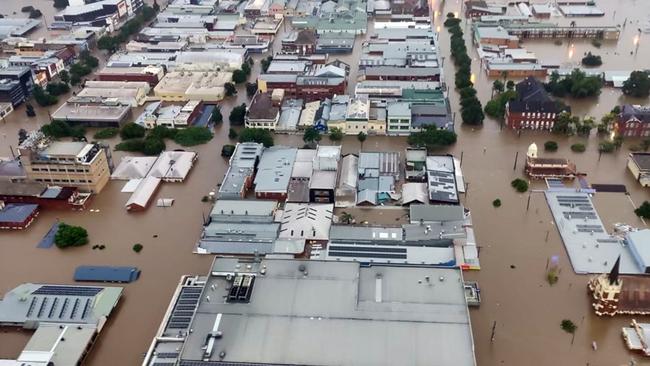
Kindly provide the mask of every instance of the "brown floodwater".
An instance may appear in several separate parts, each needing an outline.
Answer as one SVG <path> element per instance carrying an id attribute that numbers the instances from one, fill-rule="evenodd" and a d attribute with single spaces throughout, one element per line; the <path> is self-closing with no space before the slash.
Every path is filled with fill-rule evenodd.
<path id="1" fill-rule="evenodd" d="M 630 192 L 629 198 L 622 194 L 598 194 L 593 201 L 608 229 L 614 221 L 644 226 L 634 215 L 630 199 L 636 204 L 650 198 L 649 192 L 638 186 L 624 166 L 629 146 L 639 141 L 627 141 L 621 150 L 598 158 L 596 136 L 566 138 L 542 133 L 526 132 L 519 136 L 501 128 L 496 121 L 487 120 L 482 128 L 461 127 L 457 117 L 458 144 L 445 151 L 463 157 L 463 171 L 470 188 L 462 200 L 471 210 L 480 250 L 481 270 L 465 273 L 466 279 L 480 281 L 484 303 L 471 313 L 478 365 L 627 365 L 633 359 L 640 365 L 650 362 L 626 350 L 619 330 L 630 321 L 630 317 L 600 318 L 593 315 L 585 288 L 588 276 L 577 276 L 573 272 L 543 196 L 538 193 L 532 194 L 530 209 L 526 211 L 527 194 L 518 194 L 508 186 L 511 179 L 522 176 L 523 158 L 528 144 L 554 139 L 561 148 L 550 156 L 571 158 L 592 183 L 624 183 Z M 156 330 L 181 274 L 205 274 L 213 258 L 190 253 L 201 232 L 202 215 L 209 213 L 210 206 L 200 201 L 223 177 L 228 163 L 219 156 L 222 145 L 227 143 L 228 121 L 216 129 L 215 138 L 208 144 L 191 148 L 199 153 L 199 159 L 185 183 L 165 183 L 156 196 L 176 198 L 174 206 L 166 208 L 151 207 L 143 213 L 127 213 L 124 206 L 129 194 L 119 193 L 124 181 L 111 182 L 89 207 L 100 212 L 44 211 L 27 231 L 0 233 L 0 295 L 23 282 L 72 283 L 72 274 L 76 266 L 86 264 L 134 265 L 142 270 L 141 279 L 126 286 L 122 301 L 87 359 L 87 365 L 139 365 Z M 600 0 L 599 5 L 609 13 L 599 21 L 611 19 L 611 11 L 617 10 L 616 20 L 622 22 L 627 15 L 628 24 L 619 42 L 596 49 L 588 42 L 576 42 L 574 57 L 590 49 L 604 57 L 603 69 L 620 70 L 643 67 L 650 53 L 650 37 L 642 36 L 637 58 L 629 56 L 635 31 L 629 24 L 636 19 L 643 23 L 650 9 L 650 2 L 629 0 L 613 2 Z M 91 244 L 85 247 L 66 250 L 36 248 L 36 244 L 57 218 L 89 229 Z M 15 146 L 18 128 L 34 129 L 47 122 L 47 109 L 38 108 L 38 118 L 25 118 L 24 108 L 19 108 L 0 125 L 0 156 L 10 156 L 9 145 Z M 569 102 L 577 114 L 599 117 L 618 103 L 629 102 L 618 90 L 605 88 L 598 99 Z M 29 333 L 5 328 L 0 330 L 0 358 L 16 357 L 29 338 Z M 353 213 L 359 220 L 388 224 L 403 220 L 400 209 L 356 209 Z M 552 41 L 525 43 L 544 60 L 568 61 L 567 46 L 555 46 Z M 370 137 L 363 145 L 364 150 L 402 150 L 407 145 L 403 137 Z M 547 259 L 555 254 L 560 257 L 561 274 L 558 284 L 549 287 L 544 278 Z M 491 81 L 479 69 L 478 60 L 473 65 L 479 97 L 485 103 L 490 96 Z M 443 14 L 460 9 L 460 2 L 435 0 L 433 8 Z M 238 96 L 221 104 L 226 118 L 233 106 L 248 100 L 241 88 Z M 344 153 L 357 153 L 361 147 L 355 137 L 346 137 L 342 143 Z M 278 135 L 275 144 L 302 146 L 301 136 Z M 561 319 L 571 319 L 579 326 L 574 338 L 560 329 Z M 587 151 L 582 154 L 572 153 L 568 146 L 577 141 L 588 143 Z M 443 29 L 440 39 L 442 52 L 448 57 L 448 35 Z M 446 62 L 446 82 L 453 86 L 453 68 Z M 145 249 L 137 255 L 130 249 L 134 243 L 142 243 Z M 450 95 L 453 110 L 458 111 L 457 96 L 453 91 Z M 50 1 L 10 2 L 14 7 Z M 499 197 L 504 205 L 496 210 L 490 203 Z M 352 63 L 354 74 L 356 54 L 341 58 Z M 90 249 L 95 244 L 107 245 L 104 251 Z M 493 323 L 497 324 L 495 340 L 490 342 Z M 515 155 L 519 154 L 517 169 L 513 170 Z M 114 152 L 116 164 L 123 154 Z M 597 352 L 590 347 L 594 340 L 598 345 Z M 255 62 L 254 73 L 259 72 L 259 62 Z M 543 188 L 542 183 L 534 183 L 533 188 Z M 436 26 L 443 20 L 437 16 Z M 168 149 L 177 147 L 168 142 Z"/>

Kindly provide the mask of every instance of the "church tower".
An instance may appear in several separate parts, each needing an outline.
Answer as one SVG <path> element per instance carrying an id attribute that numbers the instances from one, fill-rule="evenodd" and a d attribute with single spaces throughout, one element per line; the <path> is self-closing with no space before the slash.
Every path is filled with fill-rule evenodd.
<path id="1" fill-rule="evenodd" d="M 588 288 L 593 300 L 592 305 L 597 315 L 601 316 L 606 315 L 612 316 L 616 314 L 618 307 L 620 294 L 622 287 L 622 280 L 619 275 L 620 267 L 620 255 L 609 274 L 601 274 L 591 279 L 588 284 Z"/>

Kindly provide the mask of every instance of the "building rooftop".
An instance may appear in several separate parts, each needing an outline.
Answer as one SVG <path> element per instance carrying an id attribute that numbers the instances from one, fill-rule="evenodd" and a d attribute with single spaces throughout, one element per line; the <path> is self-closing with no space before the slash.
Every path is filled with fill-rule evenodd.
<path id="1" fill-rule="evenodd" d="M 131 105 L 119 104 L 108 104 L 97 101 L 96 102 L 86 101 L 80 98 L 71 98 L 52 114 L 52 119 L 56 120 L 83 121 L 109 121 L 122 122 L 127 116 L 131 109 Z"/>
<path id="2" fill-rule="evenodd" d="M 153 177 L 160 178 L 164 181 L 183 181 L 187 176 L 192 168 L 197 157 L 197 153 L 189 151 L 163 151 L 158 157 L 151 169 L 148 175 Z"/>
<path id="3" fill-rule="evenodd" d="M 255 192 L 284 193 L 288 191 L 288 185 L 296 155 L 298 149 L 287 147 L 275 146 L 265 150 L 260 161 L 257 174 L 254 181 L 255 187 Z"/>
<path id="4" fill-rule="evenodd" d="M 649 171 L 650 171 L 650 153 L 630 153 L 630 159 L 634 161 L 634 162 L 639 168 L 642 172 Z"/>
<path id="5" fill-rule="evenodd" d="M 237 222 L 241 223 L 256 222 L 272 222 L 274 219 L 274 215 L 277 209 L 277 202 L 273 201 L 257 200 L 222 200 L 217 200 L 210 214 L 211 220 L 215 222 Z"/>
<path id="6" fill-rule="evenodd" d="M 475 362 L 470 322 L 460 270 L 372 265 L 362 267 L 359 263 L 268 259 L 256 264 L 223 258 L 215 260 L 204 285 L 191 291 L 209 293 L 216 301 L 198 301 L 189 326 L 194 330 L 190 333 L 184 332 L 176 346 L 183 346 L 177 359 L 199 365 L 216 362 L 263 364 L 339 366 L 350 365 L 429 365 L 434 359 L 442 365 L 474 366 Z M 170 346 L 171 338 L 161 338 L 166 334 L 164 329 L 154 341 L 152 349 L 157 355 Z M 161 361 L 152 353 L 145 357 L 146 366 Z M 229 296 L 228 288 L 241 289 L 242 296 Z M 186 279 L 179 293 L 192 287 Z M 387 339 L 391 339 L 389 347 L 377 347 Z M 210 334 L 218 330 L 222 335 L 216 339 Z M 164 319 L 162 328 L 170 324 L 170 319 Z"/>
<path id="7" fill-rule="evenodd" d="M 219 198 L 237 199 L 241 198 L 241 194 L 245 187 L 245 185 L 250 183 L 249 180 L 252 179 L 256 167 L 264 149 L 263 145 L 251 142 L 237 144 L 234 152 L 229 162 L 229 167 L 227 172 L 219 189 Z"/>
<path id="8" fill-rule="evenodd" d="M 453 157 L 448 154 L 443 156 L 427 156 L 426 161 L 428 186 L 429 190 L 429 199 L 435 202 L 456 204 L 459 202 L 454 161 Z"/>
<path id="9" fill-rule="evenodd" d="M 39 209 L 37 204 L 11 204 L 0 205 L 0 227 L 4 226 L 4 224 L 20 223 L 24 222 Z"/>
<path id="10" fill-rule="evenodd" d="M 295 203 L 286 203 L 282 217 L 279 238 L 287 238 L 313 240 L 329 240 L 329 235 L 330 227 L 332 223 L 333 209 L 333 204 Z"/>
<path id="11" fill-rule="evenodd" d="M 41 25 L 41 20 L 35 19 L 13 18 L 0 18 L 0 38 L 3 39 L 11 36 L 18 37 L 23 36 Z"/>
<path id="12" fill-rule="evenodd" d="M 248 108 L 246 117 L 250 120 L 274 120 L 278 117 L 279 111 L 279 107 L 274 104 L 270 93 L 257 93 L 251 102 Z"/>
<path id="13" fill-rule="evenodd" d="M 638 274 L 642 273 L 634 259 L 630 249 L 623 244 L 622 240 L 608 234 L 598 214 L 595 209 L 588 193 L 576 192 L 574 188 L 566 189 L 559 188 L 545 191 L 546 200 L 550 208 L 574 271 L 581 274 L 590 273 L 598 274 L 609 272 L 612 266 L 620 255 L 620 274 Z"/>
<path id="14" fill-rule="evenodd" d="M 85 142 L 58 141 L 51 142 L 46 149 L 41 152 L 42 155 L 49 156 L 64 156 L 75 157 L 86 148 L 89 144 Z"/>

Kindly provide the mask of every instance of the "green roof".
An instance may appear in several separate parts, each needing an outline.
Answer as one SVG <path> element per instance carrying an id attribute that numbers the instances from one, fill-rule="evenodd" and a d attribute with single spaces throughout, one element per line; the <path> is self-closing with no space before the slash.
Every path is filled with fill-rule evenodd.
<path id="1" fill-rule="evenodd" d="M 412 88 L 408 89 L 404 89 L 402 92 L 402 99 L 400 100 L 407 101 L 429 101 L 427 102 L 441 101 L 444 106 L 445 96 L 441 90 L 425 89 L 415 89 Z"/>

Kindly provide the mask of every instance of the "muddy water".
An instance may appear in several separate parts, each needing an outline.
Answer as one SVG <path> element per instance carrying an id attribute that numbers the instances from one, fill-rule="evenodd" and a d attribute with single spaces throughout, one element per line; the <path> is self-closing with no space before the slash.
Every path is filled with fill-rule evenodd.
<path id="1" fill-rule="evenodd" d="M 539 194 L 532 194 L 530 209 L 526 211 L 527 196 L 516 193 L 508 186 L 511 179 L 522 176 L 523 156 L 530 142 L 558 141 L 560 148 L 553 156 L 572 158 L 592 183 L 623 183 L 629 188 L 631 200 L 637 204 L 650 196 L 636 184 L 625 168 L 628 142 L 621 150 L 598 160 L 597 138 L 567 138 L 527 132 L 520 136 L 501 130 L 495 121 L 487 121 L 482 129 L 458 128 L 459 142 L 447 151 L 463 157 L 463 170 L 470 189 L 462 201 L 471 208 L 477 237 L 481 246 L 481 271 L 466 273 L 466 278 L 480 281 L 484 301 L 480 309 L 471 311 L 478 365 L 624 365 L 634 358 L 638 364 L 650 364 L 640 357 L 626 352 L 619 331 L 631 318 L 600 319 L 592 315 L 585 289 L 588 278 L 573 273 L 543 197 Z M 202 217 L 210 208 L 199 200 L 220 181 L 226 169 L 226 162 L 219 155 L 221 146 L 227 142 L 228 119 L 217 129 L 215 139 L 208 144 L 194 148 L 199 154 L 199 160 L 185 183 L 163 185 L 157 196 L 176 198 L 172 208 L 150 207 L 145 213 L 127 214 L 123 207 L 129 195 L 119 192 L 123 182 L 111 182 L 89 207 L 100 212 L 45 211 L 26 232 L 0 233 L 0 294 L 23 282 L 72 283 L 73 268 L 82 264 L 136 265 L 142 269 L 142 277 L 135 283 L 126 285 L 123 300 L 89 357 L 88 365 L 138 365 L 159 323 L 180 275 L 190 273 L 205 273 L 212 258 L 190 254 L 199 235 Z M 91 237 L 91 246 L 66 250 L 36 248 L 36 244 L 57 218 L 87 227 Z M 619 194 L 599 194 L 594 201 L 606 225 L 616 222 L 644 225 L 634 216 L 629 198 Z M 16 145 L 16 133 L 19 128 L 32 129 L 47 121 L 47 111 L 39 109 L 37 119 L 26 119 L 21 107 L 0 126 L 0 156 L 10 156 L 9 145 Z M 596 52 L 604 56 L 604 69 L 627 69 L 642 65 L 650 49 L 650 36 L 645 46 L 643 34 L 637 58 L 612 56 L 615 49 L 629 53 L 628 34 L 616 45 L 604 45 Z M 605 88 L 596 105 L 591 101 L 570 102 L 577 113 L 599 116 L 620 101 L 620 93 Z M 1 333 L 0 358 L 15 357 L 28 339 L 28 334 L 12 330 L 9 334 Z M 642 1 L 600 2 L 604 9 L 617 6 L 617 20 L 627 12 L 640 18 L 648 14 L 647 3 Z M 363 145 L 364 150 L 401 150 L 406 146 L 404 138 L 370 137 Z M 353 214 L 359 219 L 385 223 L 397 222 L 399 210 L 359 210 Z M 547 258 L 559 254 L 562 269 L 559 282 L 551 288 L 544 280 Z M 542 56 L 561 58 L 565 48 L 538 42 L 533 50 Z M 477 73 L 479 97 L 485 102 L 489 98 L 491 81 L 479 72 L 477 61 L 472 69 Z M 559 328 L 560 321 L 569 318 L 579 326 L 574 340 Z M 242 88 L 237 97 L 221 103 L 226 118 L 232 106 L 248 101 Z M 358 152 L 361 147 L 355 137 L 347 137 L 342 141 L 344 153 Z M 276 144 L 303 145 L 300 136 L 276 136 Z M 570 143 L 587 140 L 589 149 L 583 154 L 571 153 Z M 460 9 L 460 2 L 448 1 L 439 9 L 441 14 Z M 442 52 L 448 53 L 448 33 L 440 36 Z M 139 254 L 132 253 L 131 245 L 142 242 L 144 250 Z M 581 53 L 592 47 L 588 42 L 574 46 Z M 491 201 L 499 197 L 504 205 L 498 209 L 491 207 Z M 91 251 L 92 244 L 106 244 L 105 251 Z M 495 341 L 490 343 L 491 327 L 497 321 Z M 447 67 L 447 82 L 453 85 L 453 70 Z M 457 96 L 451 93 L 452 105 L 457 112 Z M 520 154 L 517 169 L 513 170 L 516 151 Z M 591 341 L 597 341 L 598 351 L 592 351 Z M 259 72 L 259 62 L 255 62 L 254 73 Z M 345 56 L 351 61 L 359 56 Z M 115 152 L 116 163 L 121 154 Z"/>

